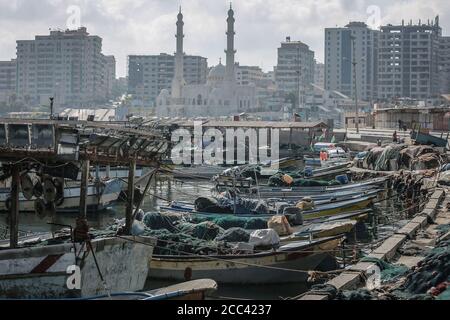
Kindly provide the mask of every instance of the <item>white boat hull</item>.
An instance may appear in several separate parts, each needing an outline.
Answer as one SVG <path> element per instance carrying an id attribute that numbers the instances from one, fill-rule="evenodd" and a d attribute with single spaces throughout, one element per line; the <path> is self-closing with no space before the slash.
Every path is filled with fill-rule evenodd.
<path id="1" fill-rule="evenodd" d="M 68 281 L 71 274 L 69 267 L 77 265 L 72 243 L 40 247 L 15 249 L 0 251 L 0 298 L 37 299 L 44 299 L 78 297 L 88 297 L 107 293 L 99 274 L 92 253 L 84 247 L 80 256 L 85 258 L 79 263 L 81 276 L 80 288 L 69 288 Z M 112 292 L 137 291 L 143 290 L 148 272 L 148 262 L 152 255 L 155 239 L 138 237 L 139 243 L 123 239 L 115 238 L 100 239 L 91 241 L 100 270 L 108 288 Z M 77 253 L 80 249 L 80 244 L 76 244 Z"/>

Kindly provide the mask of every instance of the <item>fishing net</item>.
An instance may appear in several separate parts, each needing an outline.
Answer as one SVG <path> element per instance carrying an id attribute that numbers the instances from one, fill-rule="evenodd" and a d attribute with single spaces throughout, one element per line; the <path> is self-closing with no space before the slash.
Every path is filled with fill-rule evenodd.
<path id="1" fill-rule="evenodd" d="M 222 228 L 216 224 L 210 221 L 206 221 L 198 224 L 193 224 L 188 222 L 184 222 L 177 225 L 180 232 L 199 239 L 204 240 L 213 240 L 225 231 Z"/>
<path id="2" fill-rule="evenodd" d="M 205 216 L 193 215 L 190 219 L 190 223 L 200 223 L 206 221 L 210 221 L 216 224 L 222 228 L 226 230 L 233 228 L 242 228 L 248 230 L 252 230 L 267 229 L 267 219 L 260 218 L 256 217 L 241 217 L 229 215 L 219 216 L 220 217 L 214 216 Z"/>
<path id="3" fill-rule="evenodd" d="M 368 290 L 364 288 L 350 291 L 338 292 L 340 293 L 336 296 L 336 300 L 349 300 L 354 301 L 369 300 L 373 300 L 377 297 L 376 296 Z"/>
<path id="4" fill-rule="evenodd" d="M 174 224 L 177 220 L 178 219 L 174 216 L 162 215 L 161 213 L 157 213 L 149 212 L 150 213 L 146 213 L 143 219 L 143 223 L 150 229 L 154 230 L 158 230 L 165 229 L 171 231 L 176 231 L 176 229 Z"/>
<path id="5" fill-rule="evenodd" d="M 248 243 L 250 239 L 250 233 L 242 228 L 232 228 L 230 229 L 225 231 L 222 235 L 218 236 L 215 240 L 217 241 L 234 242 L 243 242 Z"/>
<path id="6" fill-rule="evenodd" d="M 371 257 L 366 257 L 360 260 L 363 262 L 376 263 L 379 268 L 380 268 L 381 272 L 381 280 L 384 282 L 392 281 L 395 280 L 404 275 L 408 272 L 409 268 L 403 265 L 397 265 L 391 264 L 380 259 Z"/>
<path id="7" fill-rule="evenodd" d="M 269 210 L 267 203 L 261 200 L 254 199 L 238 198 L 235 200 L 222 196 L 214 198 L 210 197 L 200 197 L 196 199 L 194 204 L 196 212 L 206 213 L 235 214 L 267 214 Z"/>
<path id="8" fill-rule="evenodd" d="M 203 240 L 190 236 L 185 233 L 173 233 L 165 229 L 159 230 L 154 230 L 146 229 L 143 235 L 154 237 L 158 240 L 154 252 L 155 255 L 179 255 L 194 254 L 199 255 L 222 254 L 226 254 L 232 251 L 230 246 L 224 242 L 208 241 Z"/>
<path id="9" fill-rule="evenodd" d="M 329 181 L 317 180 L 308 179 L 296 178 L 290 175 L 294 180 L 292 184 L 288 184 L 283 180 L 284 173 L 278 173 L 275 175 L 270 177 L 268 181 L 268 185 L 272 187 L 323 187 L 339 185 L 341 184 L 338 181 L 334 180 Z"/>
<path id="10" fill-rule="evenodd" d="M 443 242 L 429 253 L 424 260 L 419 263 L 417 267 L 407 274 L 407 279 L 402 288 L 395 293 L 403 296 L 425 294 L 432 288 L 450 280 L 450 248 L 449 250 L 450 240 L 448 240 Z"/>

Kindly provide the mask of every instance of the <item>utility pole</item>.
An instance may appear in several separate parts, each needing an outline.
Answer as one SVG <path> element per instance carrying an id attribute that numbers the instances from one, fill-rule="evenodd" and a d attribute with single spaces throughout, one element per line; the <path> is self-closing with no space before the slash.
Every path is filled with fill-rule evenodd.
<path id="1" fill-rule="evenodd" d="M 357 66 L 356 53 L 355 38 L 352 34 L 351 38 L 353 50 L 353 62 L 352 60 L 353 72 L 354 91 L 355 107 L 355 121 L 356 131 L 359 135 L 359 109 L 358 104 L 357 83 L 357 77 L 356 68 Z"/>
<path id="2" fill-rule="evenodd" d="M 54 97 L 50 97 L 50 120 L 53 120 L 53 116 L 54 112 L 53 107 L 54 109 Z"/>
<path id="3" fill-rule="evenodd" d="M 301 71 L 300 54 L 300 49 L 298 46 L 297 51 L 297 102 L 298 100 L 297 111 L 295 111 L 300 113 L 300 79 Z"/>

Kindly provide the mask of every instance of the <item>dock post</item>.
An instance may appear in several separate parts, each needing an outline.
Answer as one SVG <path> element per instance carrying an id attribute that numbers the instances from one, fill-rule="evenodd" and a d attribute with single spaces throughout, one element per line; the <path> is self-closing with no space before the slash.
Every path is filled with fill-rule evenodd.
<path id="1" fill-rule="evenodd" d="M 19 211 L 19 194 L 20 174 L 19 165 L 13 165 L 12 167 L 11 198 L 11 206 L 9 223 L 10 225 L 10 248 L 12 249 L 17 248 L 18 244 L 18 232 L 19 232 L 18 228 L 19 222 L 18 223 Z"/>
<path id="2" fill-rule="evenodd" d="M 90 162 L 89 160 L 85 160 L 83 161 L 82 170 L 81 180 L 80 191 L 80 217 L 82 218 L 86 218 L 87 216 L 87 210 L 88 182 L 90 166 Z"/>
<path id="3" fill-rule="evenodd" d="M 128 184 L 127 202 L 126 213 L 126 220 L 125 233 L 130 236 L 131 232 L 133 221 L 134 209 L 133 211 L 134 203 L 134 197 L 135 179 L 136 161 L 134 158 L 130 163 L 129 169 Z"/>

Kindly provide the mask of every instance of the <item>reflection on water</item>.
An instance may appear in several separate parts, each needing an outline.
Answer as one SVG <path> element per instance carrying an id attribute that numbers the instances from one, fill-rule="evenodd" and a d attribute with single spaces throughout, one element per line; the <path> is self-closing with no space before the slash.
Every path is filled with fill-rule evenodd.
<path id="1" fill-rule="evenodd" d="M 163 206 L 168 204 L 164 199 L 171 201 L 184 201 L 192 203 L 196 197 L 209 194 L 209 190 L 212 188 L 212 184 L 208 182 L 175 182 L 164 179 L 158 179 L 152 186 L 149 191 L 150 196 L 145 197 L 142 209 L 146 212 L 159 210 L 159 206 Z M 49 225 L 47 223 L 52 223 L 71 226 L 74 227 L 77 213 L 58 213 L 52 217 L 45 217 L 41 218 L 37 214 L 28 212 L 21 212 L 19 218 L 19 230 L 26 232 L 51 232 L 61 229 L 61 227 Z M 126 205 L 123 201 L 112 205 L 108 209 L 100 212 L 88 214 L 88 222 L 91 227 L 97 229 L 101 229 L 109 225 L 116 219 L 121 219 L 125 217 L 125 211 Z M 0 213 L 0 224 L 8 225 L 8 215 L 5 213 Z"/>

